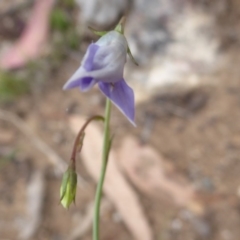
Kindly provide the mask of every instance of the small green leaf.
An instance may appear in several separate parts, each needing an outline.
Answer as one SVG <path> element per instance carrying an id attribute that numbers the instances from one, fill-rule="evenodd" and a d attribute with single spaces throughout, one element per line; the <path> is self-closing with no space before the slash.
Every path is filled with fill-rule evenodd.
<path id="1" fill-rule="evenodd" d="M 134 63 L 135 65 L 139 66 L 139 65 L 135 59 L 134 58 L 131 52 L 129 46 L 127 52 L 129 56 Z"/>
<path id="2" fill-rule="evenodd" d="M 118 32 L 123 35 L 124 35 L 124 28 L 126 19 L 127 18 L 123 16 L 120 20 L 118 24 L 117 25 L 114 30 Z"/>
<path id="3" fill-rule="evenodd" d="M 107 31 L 98 31 L 93 28 L 89 26 L 88 28 L 95 34 L 98 36 L 102 37 L 103 36 L 109 32 Z"/>

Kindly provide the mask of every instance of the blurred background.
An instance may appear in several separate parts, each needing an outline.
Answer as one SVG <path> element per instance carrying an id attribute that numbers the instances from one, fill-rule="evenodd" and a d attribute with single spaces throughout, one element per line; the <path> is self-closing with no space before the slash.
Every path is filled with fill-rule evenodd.
<path id="1" fill-rule="evenodd" d="M 123 15 L 127 16 L 125 34 L 132 52 L 139 66 L 134 65 L 128 58 L 124 74 L 127 81 L 135 91 L 136 101 L 136 129 L 114 107 L 112 115 L 112 132 L 115 136 L 105 185 L 101 218 L 101 239 L 130 240 L 240 240 L 240 93 L 240 2 L 236 0 L 41 0 L 0 0 L 0 240 L 26 239 L 91 240 L 93 200 L 100 169 L 102 138 L 102 124 L 94 123 L 88 128 L 82 152 L 78 158 L 78 187 L 75 206 L 66 211 L 59 203 L 59 191 L 62 174 L 66 170 L 75 136 L 86 118 L 95 114 L 103 114 L 105 99 L 97 88 L 82 94 L 77 89 L 62 92 L 62 86 L 79 66 L 88 45 L 98 38 L 88 30 L 88 26 L 101 30 L 111 30 Z"/>

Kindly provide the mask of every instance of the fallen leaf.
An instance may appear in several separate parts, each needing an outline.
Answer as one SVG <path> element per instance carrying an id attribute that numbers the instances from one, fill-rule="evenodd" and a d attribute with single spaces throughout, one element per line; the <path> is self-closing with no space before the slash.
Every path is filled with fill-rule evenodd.
<path id="1" fill-rule="evenodd" d="M 177 204 L 181 206 L 186 206 L 192 202 L 194 194 L 194 190 L 192 186 L 182 179 L 176 179 L 172 166 L 164 163 L 163 157 L 156 152 L 155 149 L 148 145 L 142 145 L 134 138 L 130 136 L 124 138 L 123 143 L 118 153 L 119 162 L 118 162 L 131 181 L 136 187 L 144 193 L 152 196 L 164 198 L 168 200 L 171 199 Z"/>

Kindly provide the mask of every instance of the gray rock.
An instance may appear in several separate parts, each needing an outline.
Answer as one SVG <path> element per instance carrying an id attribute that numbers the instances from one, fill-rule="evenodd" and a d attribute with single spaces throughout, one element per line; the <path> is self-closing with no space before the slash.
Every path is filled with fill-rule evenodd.
<path id="1" fill-rule="evenodd" d="M 219 40 L 214 33 L 215 31 L 215 25 L 214 18 L 200 9 L 193 7 L 186 3 L 180 6 L 178 1 L 172 1 L 140 0 L 134 2 L 136 3 L 128 19 L 126 30 L 126 36 L 133 54 L 141 68 L 133 68 L 131 64 L 126 71 L 126 78 L 131 80 L 135 88 L 139 89 L 137 96 L 137 100 L 143 100 L 148 97 L 161 91 L 168 91 L 172 89 L 186 88 L 190 88 L 198 86 L 204 76 L 215 70 L 220 60 L 218 52 Z"/>
<path id="2" fill-rule="evenodd" d="M 86 23 L 91 23 L 91 24 L 96 26 L 105 27 L 111 25 L 118 20 L 118 19 L 123 12 L 124 12 L 128 5 L 128 1 L 126 0 L 86 0 L 76 0 L 76 3 L 80 6 L 81 10 L 81 20 Z"/>
<path id="3" fill-rule="evenodd" d="M 177 89 L 183 87 L 191 88 L 199 85 L 203 76 L 214 70 L 219 62 L 219 58 L 218 49 L 220 42 L 215 33 L 215 26 L 214 17 L 203 9 L 189 3 L 192 1 L 182 0 L 134 0 L 131 8 L 128 13 L 126 25 L 126 36 L 131 50 L 140 67 L 133 67 L 133 64 L 127 64 L 125 75 L 126 79 L 134 86 L 137 97 L 137 101 L 158 93 L 163 90 Z M 128 6 L 128 0 L 76 0 L 80 6 L 82 11 L 81 15 L 85 23 L 92 23 L 98 26 L 109 26 L 115 23 Z"/>

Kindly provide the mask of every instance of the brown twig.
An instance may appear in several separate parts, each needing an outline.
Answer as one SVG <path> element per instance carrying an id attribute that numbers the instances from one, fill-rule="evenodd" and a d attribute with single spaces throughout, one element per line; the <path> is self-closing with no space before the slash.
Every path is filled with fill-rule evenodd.
<path id="1" fill-rule="evenodd" d="M 3 110 L 0 109 L 0 119 L 11 123 L 16 127 L 30 140 L 29 142 L 33 145 L 42 153 L 47 157 L 52 164 L 56 166 L 59 173 L 61 173 L 66 170 L 67 166 L 67 163 L 51 148 L 42 140 L 38 137 L 37 137 L 23 120 L 17 116 L 7 111 Z M 80 185 L 84 185 L 86 183 L 84 179 L 78 174 L 78 182 Z"/>

